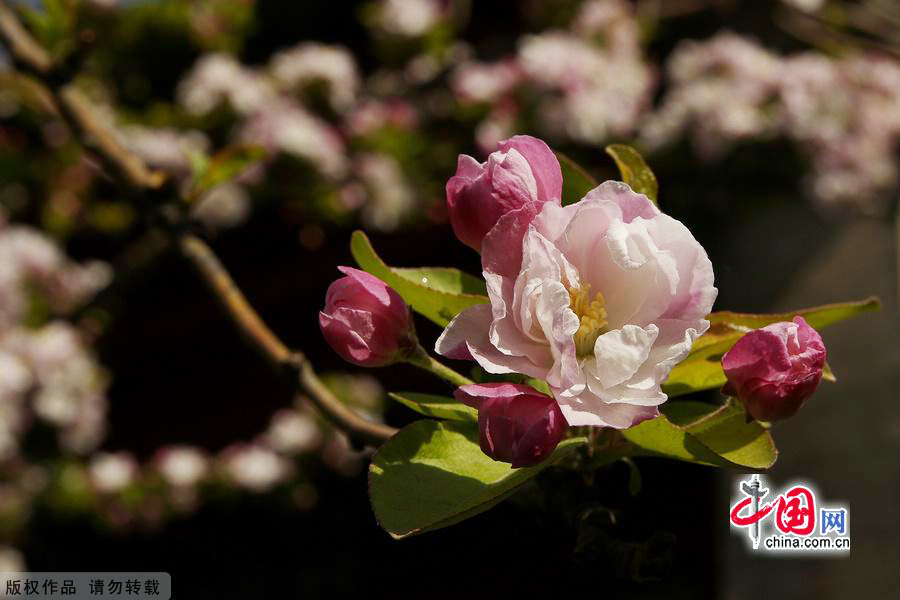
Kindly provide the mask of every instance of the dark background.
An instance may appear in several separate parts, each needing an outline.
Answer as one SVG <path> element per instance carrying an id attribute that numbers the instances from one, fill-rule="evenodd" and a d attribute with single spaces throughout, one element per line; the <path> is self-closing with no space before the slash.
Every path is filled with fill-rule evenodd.
<path id="1" fill-rule="evenodd" d="M 714 166 L 699 165 L 683 147 L 653 158 L 664 210 L 687 223 L 712 258 L 720 293 L 716 309 L 767 311 L 880 295 L 885 309 L 822 332 L 839 382 L 825 385 L 800 415 L 773 431 L 782 454 L 768 481 L 777 486 L 795 478 L 813 481 L 828 500 L 849 501 L 853 559 L 752 558 L 739 533 L 728 532 L 727 513 L 738 474 L 655 459 L 637 459 L 644 486 L 634 499 L 627 495 L 627 470 L 619 464 L 599 474 L 592 487 L 561 473 L 549 473 L 514 499 L 461 524 L 416 538 L 395 542 L 377 526 L 367 502 L 365 475 L 345 479 L 324 468 L 313 477 L 321 495 L 317 507 L 303 513 L 277 494 L 257 496 L 246 494 L 213 499 L 195 514 L 168 522 L 161 530 L 118 532 L 81 517 L 39 514 L 23 549 L 32 570 L 170 571 L 176 598 L 253 596 L 320 597 L 341 592 L 406 597 L 580 592 L 604 597 L 673 598 L 802 598 L 887 597 L 896 593 L 899 488 L 896 458 L 900 445 L 898 401 L 897 232 L 892 219 L 822 215 L 800 193 L 801 159 L 785 144 L 775 141 L 742 147 Z M 145 459 L 162 443 L 189 441 L 214 450 L 262 430 L 274 410 L 291 404 L 291 392 L 238 337 L 187 265 L 174 253 L 156 260 L 120 297 L 115 321 L 98 342 L 99 360 L 113 372 L 108 449 L 130 449 Z M 215 250 L 269 325 L 290 345 L 303 348 L 319 370 L 346 368 L 322 342 L 315 318 L 337 264 L 352 264 L 348 244 L 351 227 L 326 226 L 326 243 L 315 252 L 300 247 L 297 227 L 286 224 L 275 206 L 258 210 L 248 223 L 215 239 Z M 377 65 L 351 2 L 308 3 L 267 0 L 257 5 L 257 28 L 244 52 L 245 62 L 263 62 L 274 51 L 307 38 L 348 45 L 365 70 Z M 657 62 L 682 38 L 706 38 L 723 28 L 751 33 L 775 49 L 793 50 L 798 45 L 770 23 L 772 2 L 749 2 L 666 22 L 648 52 Z M 396 234 L 371 237 L 386 262 L 399 266 L 452 265 L 477 273 L 478 257 L 458 243 L 447 226 L 424 221 Z M 503 54 L 528 26 L 498 2 L 475 2 L 467 39 Z M 132 57 L 155 85 L 154 94 L 166 96 L 196 56 L 169 47 L 166 53 Z M 442 391 L 441 385 L 406 366 L 377 371 L 385 387 Z M 96 240 L 75 238 L 68 248 L 75 257 L 114 252 Z M 609 177 L 613 172 L 598 153 L 584 161 Z M 387 421 L 400 425 L 411 415 L 393 406 Z M 433 339 L 437 330 L 419 321 L 420 338 Z M 602 506 L 580 522 L 572 515 Z"/>

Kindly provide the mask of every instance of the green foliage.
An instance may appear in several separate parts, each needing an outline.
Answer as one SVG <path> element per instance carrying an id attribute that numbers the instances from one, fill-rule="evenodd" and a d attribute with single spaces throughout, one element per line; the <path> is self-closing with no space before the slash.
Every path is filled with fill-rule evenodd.
<path id="1" fill-rule="evenodd" d="M 446 326 L 450 320 L 466 308 L 481 303 L 488 303 L 484 282 L 480 279 L 462 272 L 454 268 L 438 267 L 430 268 L 396 268 L 386 265 L 376 253 L 367 236 L 361 231 L 355 231 L 351 239 L 351 251 L 359 267 L 382 280 L 393 288 L 414 310 L 441 326 Z"/>
<path id="2" fill-rule="evenodd" d="M 579 201 L 591 190 L 599 185 L 595 178 L 589 174 L 586 170 L 569 157 L 562 153 L 556 152 L 557 158 L 560 164 L 563 179 L 562 202 L 563 205 L 571 204 Z"/>
<path id="3" fill-rule="evenodd" d="M 505 463 L 494 461 L 483 453 L 478 444 L 478 430 L 476 424 L 453 421 L 420 420 L 406 427 L 380 448 L 373 458 L 369 471 L 370 500 L 377 520 L 390 535 L 397 539 L 448 526 L 485 511 L 500 502 L 529 480 L 578 446 L 586 442 L 586 438 L 573 438 L 563 441 L 552 455 L 540 465 L 516 469 Z"/>
<path id="4" fill-rule="evenodd" d="M 396 400 L 424 415 L 449 420 L 440 422 L 427 419 L 411 424 L 386 443 L 376 454 L 370 468 L 370 497 L 378 522 L 396 539 L 451 525 L 495 506 L 538 472 L 585 439 L 565 440 L 547 462 L 532 468 L 516 469 L 485 456 L 478 445 L 477 411 L 446 397 L 414 393 L 390 394 Z M 775 463 L 778 453 L 767 427 L 749 418 L 740 404 L 730 401 L 721 407 L 692 401 L 674 401 L 661 406 L 662 415 L 620 432 L 627 443 L 595 448 L 590 464 L 596 466 L 631 456 L 657 456 L 710 466 L 767 469 Z M 788 313 L 771 314 L 711 313 L 711 330 L 696 341 L 688 359 L 676 367 L 663 389 L 672 396 L 720 386 L 726 381 L 719 359 L 747 331 L 802 314 L 813 327 L 821 327 L 878 308 L 878 299 L 872 299 L 814 307 Z M 352 251 L 361 266 L 395 287 L 413 307 L 440 324 L 461 310 L 459 296 L 468 292 L 467 276 L 449 269 L 446 277 L 438 278 L 428 269 L 392 269 L 379 260 L 364 234 L 357 232 L 353 236 Z M 634 494 L 640 487 L 639 473 L 633 468 L 629 488 Z M 545 382 L 526 380 L 539 390 Z M 450 296 L 454 305 L 441 295 Z"/>
<path id="5" fill-rule="evenodd" d="M 261 147 L 245 145 L 227 147 L 210 158 L 200 155 L 192 157 L 194 165 L 194 181 L 188 197 L 193 200 L 216 186 L 234 179 L 244 171 L 265 156 L 265 152 Z"/>
<path id="6" fill-rule="evenodd" d="M 390 396 L 420 413 L 450 420 L 445 421 L 421 420 L 406 427 L 382 446 L 373 458 L 369 471 L 370 499 L 378 522 L 389 534 L 398 539 L 451 525 L 489 509 L 507 497 L 543 469 L 555 463 L 588 440 L 582 437 L 564 440 L 549 459 L 534 467 L 515 469 L 505 463 L 494 461 L 483 453 L 478 443 L 477 412 L 448 398 L 423 394 L 403 393 Z M 664 415 L 621 432 L 627 443 L 595 450 L 591 464 L 599 465 L 630 456 L 658 456 L 711 466 L 765 469 L 775 463 L 777 451 L 768 430 L 756 421 L 748 421 L 742 407 L 735 403 L 718 406 L 686 401 L 663 404 Z M 636 494 L 640 486 L 639 473 L 630 462 L 633 471 L 629 487 Z"/>
<path id="7" fill-rule="evenodd" d="M 581 438 L 564 441 L 550 459 L 537 467 L 515 469 L 484 456 L 478 444 L 477 411 L 446 397 L 414 393 L 390 394 L 396 400 L 421 414 L 449 421 L 422 420 L 405 428 L 378 451 L 370 468 L 370 498 L 380 524 L 396 539 L 451 525 L 493 507 L 539 471 L 585 440 Z M 599 465 L 628 456 L 657 456 L 710 466 L 767 469 L 775 463 L 778 451 L 767 428 L 748 417 L 740 404 L 731 401 L 720 407 L 692 401 L 674 401 L 661 406 L 662 415 L 620 432 L 628 444 L 596 450 L 592 464 Z M 878 308 L 877 299 L 867 300 L 815 307 L 789 313 L 757 315 L 722 312 L 710 315 L 711 331 L 697 341 L 690 358 L 672 372 L 676 380 L 667 382 L 666 391 L 673 395 L 722 385 L 725 380 L 719 357 L 751 328 L 791 319 L 799 313 L 817 328 Z M 630 483 L 632 490 L 638 490 L 639 479 Z M 354 236 L 356 242 L 367 242 L 366 238 Z M 399 278 L 389 267 L 382 268 Z"/>
<path id="8" fill-rule="evenodd" d="M 622 144 L 607 145 L 605 150 L 615 161 L 623 179 L 634 191 L 644 194 L 653 202 L 657 204 L 658 184 L 655 176 L 638 151 L 630 146 Z M 587 193 L 598 185 L 598 181 L 582 167 L 566 155 L 559 152 L 555 152 L 563 174 L 563 205 L 575 203 L 584 197 Z"/>
<path id="9" fill-rule="evenodd" d="M 83 514 L 91 509 L 95 494 L 88 475 L 84 466 L 72 460 L 64 459 L 52 462 L 49 466 L 49 482 L 52 487 L 44 496 L 45 501 L 54 509 L 62 514 L 69 515 Z"/>
<path id="10" fill-rule="evenodd" d="M 658 183 L 654 174 L 638 151 L 630 146 L 622 144 L 607 145 L 605 150 L 616 162 L 623 179 L 634 191 L 645 195 L 656 204 L 658 195 Z"/>
<path id="11" fill-rule="evenodd" d="M 543 393 L 547 395 L 553 395 L 546 381 L 540 379 L 532 378 L 526 378 L 524 382 L 525 383 L 538 391 Z"/>
<path id="12" fill-rule="evenodd" d="M 653 455 L 713 466 L 732 466 L 765 469 L 773 465 L 777 457 L 777 451 L 769 432 L 756 421 L 747 422 L 745 413 L 740 405 L 729 403 L 719 408 L 695 401 L 666 402 L 662 407 L 663 415 L 623 431 L 624 437 L 634 445 L 631 455 Z"/>
<path id="13" fill-rule="evenodd" d="M 74 43 L 71 33 L 77 20 L 77 3 L 70 0 L 42 0 L 40 9 L 22 5 L 16 6 L 24 20 L 36 38 L 55 60 L 59 60 L 74 49 Z"/>
<path id="14" fill-rule="evenodd" d="M 472 422 L 477 420 L 477 410 L 459 402 L 451 397 L 411 392 L 403 392 L 399 393 L 389 393 L 390 397 L 413 410 L 426 416 L 451 420 Z"/>
<path id="15" fill-rule="evenodd" d="M 709 317 L 712 326 L 721 325 L 733 328 L 741 327 L 758 328 L 780 321 L 790 321 L 796 316 L 802 316 L 811 326 L 817 329 L 868 312 L 880 310 L 880 300 L 876 297 L 870 297 L 862 300 L 822 305 L 789 312 L 769 314 L 754 314 L 723 311 L 712 313 Z"/>
<path id="16" fill-rule="evenodd" d="M 663 386 L 663 390 L 671 397 L 702 390 L 720 387 L 727 381 L 721 365 L 721 357 L 748 331 L 781 321 L 790 321 L 795 315 L 803 316 L 813 328 L 819 328 L 881 308 L 877 298 L 871 297 L 863 300 L 818 306 L 785 313 L 765 314 L 749 314 L 726 311 L 711 313 L 708 318 L 711 324 L 709 331 L 696 340 L 688 357 L 674 368 Z M 830 368 L 825 380 L 834 380 Z"/>

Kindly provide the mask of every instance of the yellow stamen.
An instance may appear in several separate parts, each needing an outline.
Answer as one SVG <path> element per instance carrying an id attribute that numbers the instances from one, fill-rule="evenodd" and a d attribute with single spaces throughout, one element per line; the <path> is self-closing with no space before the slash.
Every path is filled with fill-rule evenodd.
<path id="1" fill-rule="evenodd" d="M 578 288 L 569 289 L 570 301 L 570 307 L 580 319 L 580 327 L 574 335 L 577 356 L 581 357 L 593 354 L 594 345 L 598 337 L 606 331 L 607 319 L 607 312 L 605 308 L 605 300 L 602 294 L 598 292 L 591 301 L 590 284 L 586 284 Z"/>

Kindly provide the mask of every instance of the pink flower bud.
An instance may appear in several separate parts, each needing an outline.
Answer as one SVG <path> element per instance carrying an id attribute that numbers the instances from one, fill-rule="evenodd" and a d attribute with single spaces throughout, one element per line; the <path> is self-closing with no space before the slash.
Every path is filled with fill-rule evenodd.
<path id="1" fill-rule="evenodd" d="M 447 203 L 452 227 L 459 240 L 479 252 L 485 236 L 503 215 L 511 211 L 523 209 L 535 215 L 546 201 L 560 204 L 562 188 L 561 170 L 555 155 L 543 141 L 530 136 L 519 135 L 498 143 L 498 150 L 492 153 L 484 163 L 479 163 L 469 155 L 460 155 L 456 173 L 446 184 Z"/>
<path id="2" fill-rule="evenodd" d="M 413 351 L 417 343 L 409 309 L 401 297 L 381 280 L 365 272 L 353 268 L 340 266 L 339 270 L 346 275 L 332 283 L 327 290 L 325 307 L 319 314 L 320 327 L 327 342 L 344 360 L 360 366 L 374 367 L 387 365 L 398 361 Z"/>
<path id="3" fill-rule="evenodd" d="M 821 336 L 802 317 L 798 316 L 791 322 L 780 322 L 746 333 L 722 358 L 722 364 L 729 381 L 723 388 L 723 393 L 739 398 L 744 404 L 749 415 L 758 420 L 771 422 L 793 416 L 807 398 L 813 393 L 821 379 L 826 359 L 826 350 Z"/>
<path id="4" fill-rule="evenodd" d="M 514 467 L 530 466 L 539 463 L 550 455 L 564 436 L 568 425 L 555 399 L 539 392 L 526 385 L 505 383 L 472 384 L 459 387 L 454 395 L 458 401 L 478 409 L 478 419 L 480 434 L 480 445 L 483 452 L 495 460 L 510 463 Z"/>

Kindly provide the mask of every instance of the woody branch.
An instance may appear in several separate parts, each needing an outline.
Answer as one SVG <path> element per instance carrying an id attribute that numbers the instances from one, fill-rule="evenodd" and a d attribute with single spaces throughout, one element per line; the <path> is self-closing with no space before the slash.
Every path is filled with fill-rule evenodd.
<path id="1" fill-rule="evenodd" d="M 168 222 L 173 242 L 189 262 L 247 342 L 277 370 L 289 372 L 295 379 L 298 388 L 327 419 L 357 442 L 368 445 L 380 444 L 397 432 L 394 428 L 366 420 L 335 397 L 318 377 L 311 364 L 302 352 L 288 348 L 264 322 L 245 297 L 221 262 L 206 242 L 183 226 L 183 219 L 166 214 L 163 220 Z M 5 0 L 0 0 L 0 38 L 6 46 L 17 70 L 31 75 L 46 87 L 57 111 L 74 130 L 83 146 L 93 152 L 121 185 L 148 206 L 158 206 L 154 199 L 165 193 L 173 193 L 163 173 L 149 169 L 142 159 L 123 146 L 104 120 L 99 119 L 89 100 L 75 86 L 68 70 L 56 64 L 45 50 L 22 25 Z"/>

